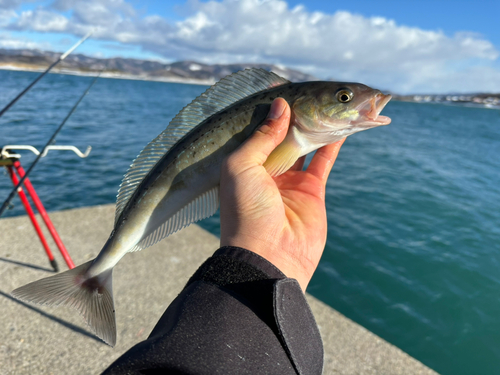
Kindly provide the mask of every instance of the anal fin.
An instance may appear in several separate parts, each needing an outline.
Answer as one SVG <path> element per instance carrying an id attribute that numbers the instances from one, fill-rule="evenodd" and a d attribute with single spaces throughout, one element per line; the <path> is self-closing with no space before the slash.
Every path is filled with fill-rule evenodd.
<path id="1" fill-rule="evenodd" d="M 129 250 L 129 252 L 133 252 L 142 250 L 151 246 L 174 233 L 195 222 L 211 216 L 216 212 L 219 206 L 219 186 L 216 186 L 200 195 L 193 200 L 181 209 L 166 221 L 162 223 L 152 230 L 153 231 L 139 242 L 139 243 Z"/>

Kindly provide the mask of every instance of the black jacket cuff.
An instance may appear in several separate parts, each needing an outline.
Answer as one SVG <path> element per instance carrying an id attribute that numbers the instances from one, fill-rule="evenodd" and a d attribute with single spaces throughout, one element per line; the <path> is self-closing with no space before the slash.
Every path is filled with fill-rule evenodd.
<path id="1" fill-rule="evenodd" d="M 166 310 L 147 340 L 136 345 L 116 361 L 105 373 L 151 374 L 155 373 L 194 374 L 232 373 L 238 374 L 321 374 L 323 366 L 323 346 L 317 325 L 303 293 L 297 281 L 288 278 L 272 264 L 258 255 L 247 250 L 233 247 L 222 247 L 197 270 L 179 295 Z"/>

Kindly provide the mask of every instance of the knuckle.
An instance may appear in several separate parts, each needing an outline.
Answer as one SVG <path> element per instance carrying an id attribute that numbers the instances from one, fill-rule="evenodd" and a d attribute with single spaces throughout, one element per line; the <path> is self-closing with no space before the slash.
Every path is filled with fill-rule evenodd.
<path id="1" fill-rule="evenodd" d="M 274 120 L 266 120 L 262 126 L 257 130 L 256 135 L 262 138 L 263 140 L 272 141 L 275 146 L 277 146 L 278 142 L 277 138 L 279 134 L 276 130 L 276 124 L 273 124 Z"/>

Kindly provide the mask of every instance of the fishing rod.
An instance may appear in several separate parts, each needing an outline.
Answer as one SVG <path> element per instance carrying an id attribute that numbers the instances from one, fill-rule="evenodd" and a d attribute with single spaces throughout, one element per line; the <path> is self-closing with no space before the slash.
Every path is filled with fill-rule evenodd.
<path id="1" fill-rule="evenodd" d="M 13 105 L 28 91 L 45 75 L 55 66 L 64 59 L 71 53 L 88 38 L 94 32 L 92 31 L 87 34 L 72 47 L 68 51 L 63 54 L 53 63 L 41 74 L 29 85 L 20 93 L 9 103 L 0 111 L 0 117 Z"/>
<path id="2" fill-rule="evenodd" d="M 49 140 L 44 147 L 42 152 L 38 155 L 28 169 L 23 177 L 19 181 L 9 195 L 0 208 L 0 217 L 8 206 L 17 191 L 19 187 L 21 187 L 24 181 L 28 176 L 41 157 L 47 152 L 50 145 L 54 140 L 66 122 L 70 117 L 83 99 L 88 93 L 100 75 L 100 71 L 99 74 L 95 76 L 92 82 L 74 105 L 68 114 L 53 134 Z"/>

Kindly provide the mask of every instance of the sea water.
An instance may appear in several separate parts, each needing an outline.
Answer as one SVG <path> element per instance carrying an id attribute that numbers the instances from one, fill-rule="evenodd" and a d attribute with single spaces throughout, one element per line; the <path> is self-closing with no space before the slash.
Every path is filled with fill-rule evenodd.
<path id="1" fill-rule="evenodd" d="M 392 124 L 350 136 L 342 148 L 327 185 L 328 239 L 324 255 L 308 289 L 311 294 L 442 374 L 499 374 L 500 368 L 500 110 L 399 102 L 390 102 L 383 113 L 392 118 Z M 48 211 L 113 203 L 123 175 L 135 157 L 149 141 L 162 131 L 179 110 L 205 90 L 206 86 L 126 80 L 99 79 L 56 139 L 58 145 L 74 145 L 83 150 L 90 144 L 93 148 L 89 157 L 81 159 L 69 151 L 51 152 L 38 163 L 30 178 Z M 0 146 L 8 144 L 29 144 L 41 149 L 89 83 L 92 78 L 55 74 L 47 76 L 0 119 Z M 35 72 L 0 71 L 0 109 L 37 76 Z M 6 174 L 0 174 L 0 204 L 7 197 L 12 185 Z M 219 233 L 218 214 L 200 224 L 215 234 Z M 25 214 L 17 196 L 4 217 Z M 26 170 L 35 157 L 24 150 L 21 160 Z"/>

